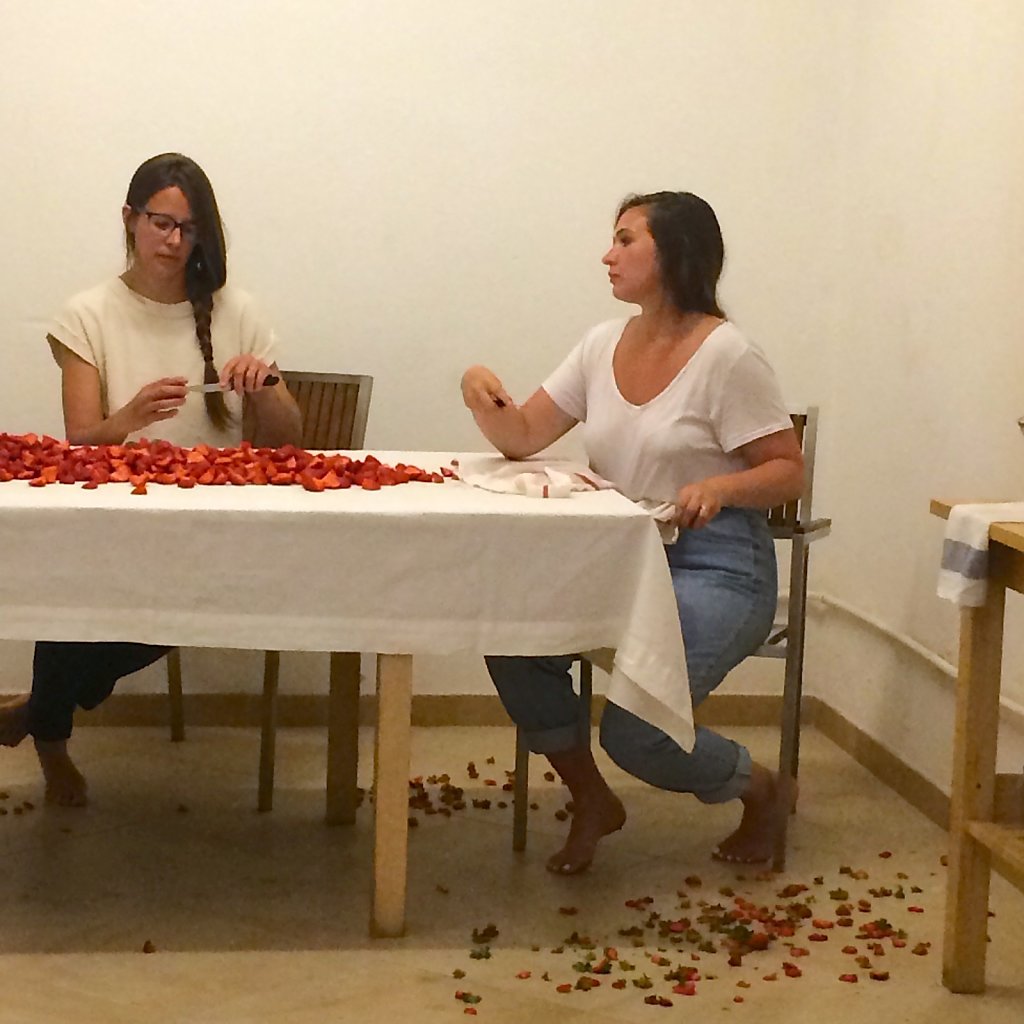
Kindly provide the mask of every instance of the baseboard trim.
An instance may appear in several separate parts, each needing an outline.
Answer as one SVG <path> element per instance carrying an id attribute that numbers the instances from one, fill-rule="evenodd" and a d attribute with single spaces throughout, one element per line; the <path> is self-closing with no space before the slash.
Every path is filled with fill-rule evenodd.
<path id="1" fill-rule="evenodd" d="M 715 728 L 733 726 L 777 726 L 781 720 L 782 706 L 782 695 L 738 694 L 712 694 L 696 709 L 694 717 L 696 724 Z M 801 713 L 802 722 L 809 723 L 809 699 L 805 699 Z"/>
<path id="2" fill-rule="evenodd" d="M 803 698 L 803 723 L 814 727 L 924 815 L 943 828 L 948 828 L 949 798 L 942 790 L 816 696 Z M 415 727 L 458 726 L 507 726 L 510 722 L 497 696 L 492 694 L 413 695 L 412 722 Z M 697 722 L 711 727 L 777 725 L 781 715 L 781 695 L 712 694 L 697 711 Z M 185 697 L 185 726 L 259 728 L 261 701 L 259 694 L 192 694 Z M 168 697 L 163 694 L 115 694 L 96 710 L 77 716 L 76 726 L 169 727 Z M 327 720 L 327 696 L 322 694 L 280 694 L 278 698 L 278 724 L 288 728 L 325 728 Z M 376 719 L 376 698 L 370 694 L 360 697 L 360 722 L 372 725 Z M 595 722 L 603 709 L 604 698 L 595 695 L 593 710 Z"/>
<path id="3" fill-rule="evenodd" d="M 819 731 L 919 811 L 943 829 L 948 829 L 950 800 L 946 793 L 830 706 L 817 698 L 809 698 L 810 719 Z"/>
<path id="4" fill-rule="evenodd" d="M 412 702 L 412 723 L 419 727 L 446 726 L 508 726 L 509 720 L 496 694 L 416 694 Z M 246 728 L 259 727 L 261 719 L 261 696 L 257 694 L 227 693 L 196 693 L 184 696 L 186 725 Z M 96 709 L 76 716 L 76 727 L 101 726 L 163 727 L 169 725 L 169 701 L 165 694 L 115 694 Z M 769 726 L 778 722 L 781 712 L 781 697 L 773 695 L 713 694 L 698 710 L 696 717 L 699 724 L 711 726 Z M 323 694 L 278 694 L 278 722 L 281 727 L 298 728 L 325 727 L 327 720 L 327 696 Z M 360 699 L 360 722 L 372 725 L 376 720 L 376 697 L 364 694 Z M 593 701 L 593 720 L 597 723 L 604 706 L 604 697 L 596 694 Z"/>
<path id="5" fill-rule="evenodd" d="M 420 694 L 412 697 L 412 725 L 419 727 L 452 725 L 467 726 L 508 726 L 509 719 L 496 695 L 469 694 L 441 695 Z M 185 727 L 259 728 L 261 721 L 262 697 L 258 694 L 226 693 L 195 693 L 184 696 Z M 76 715 L 75 727 L 99 726 L 169 727 L 169 700 L 166 694 L 115 694 L 93 711 Z M 284 728 L 325 728 L 327 723 L 328 701 L 326 694 L 279 694 L 277 700 L 277 724 Z M 359 716 L 361 724 L 374 724 L 376 720 L 376 698 L 372 695 L 361 695 Z"/>

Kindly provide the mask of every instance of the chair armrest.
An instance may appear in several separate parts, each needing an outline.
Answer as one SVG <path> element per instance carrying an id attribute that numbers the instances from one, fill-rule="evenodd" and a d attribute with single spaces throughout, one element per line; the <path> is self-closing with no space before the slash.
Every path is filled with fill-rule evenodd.
<path id="1" fill-rule="evenodd" d="M 806 543 L 828 536 L 831 530 L 831 519 L 823 518 L 804 523 L 798 523 L 793 525 L 771 526 L 770 531 L 774 539 L 790 540 L 800 536 Z"/>
<path id="2" fill-rule="evenodd" d="M 797 524 L 792 533 L 798 535 L 802 535 L 809 541 L 819 539 L 823 537 L 828 536 L 831 531 L 832 522 L 830 518 L 821 518 L 812 520 L 807 523 Z"/>

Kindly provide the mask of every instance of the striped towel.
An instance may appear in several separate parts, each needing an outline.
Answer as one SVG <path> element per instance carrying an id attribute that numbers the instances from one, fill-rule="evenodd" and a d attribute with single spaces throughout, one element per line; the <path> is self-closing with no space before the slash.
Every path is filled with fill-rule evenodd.
<path id="1" fill-rule="evenodd" d="M 989 530 L 991 524 L 999 522 L 1024 522 L 1024 502 L 1009 503 L 964 504 L 952 506 L 947 524 L 938 585 L 938 595 L 963 606 L 976 607 L 985 603 L 987 589 Z"/>

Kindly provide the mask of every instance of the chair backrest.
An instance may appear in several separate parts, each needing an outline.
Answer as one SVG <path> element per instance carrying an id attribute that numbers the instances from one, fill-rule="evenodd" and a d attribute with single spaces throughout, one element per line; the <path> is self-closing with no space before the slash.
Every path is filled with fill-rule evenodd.
<path id="1" fill-rule="evenodd" d="M 768 524 L 777 535 L 781 535 L 799 525 L 805 525 L 811 521 L 812 517 L 811 511 L 813 487 L 816 440 L 818 424 L 818 407 L 812 406 L 801 412 L 791 413 L 791 418 L 804 456 L 805 478 L 804 491 L 800 497 L 793 501 L 768 509 Z"/>
<path id="2" fill-rule="evenodd" d="M 302 415 L 302 446 L 309 450 L 361 449 L 364 443 L 373 379 L 367 375 L 312 373 L 281 370 L 282 376 L 289 391 L 296 400 Z"/>

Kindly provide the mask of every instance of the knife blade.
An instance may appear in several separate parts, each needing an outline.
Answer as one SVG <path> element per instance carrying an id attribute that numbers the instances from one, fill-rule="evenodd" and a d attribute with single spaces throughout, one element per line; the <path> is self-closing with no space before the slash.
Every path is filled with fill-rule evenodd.
<path id="1" fill-rule="evenodd" d="M 213 383 L 189 385 L 186 390 L 193 393 L 215 393 L 224 390 L 218 382 Z M 276 385 L 280 379 L 277 375 L 270 374 L 263 381 L 262 387 L 270 387 Z"/>

